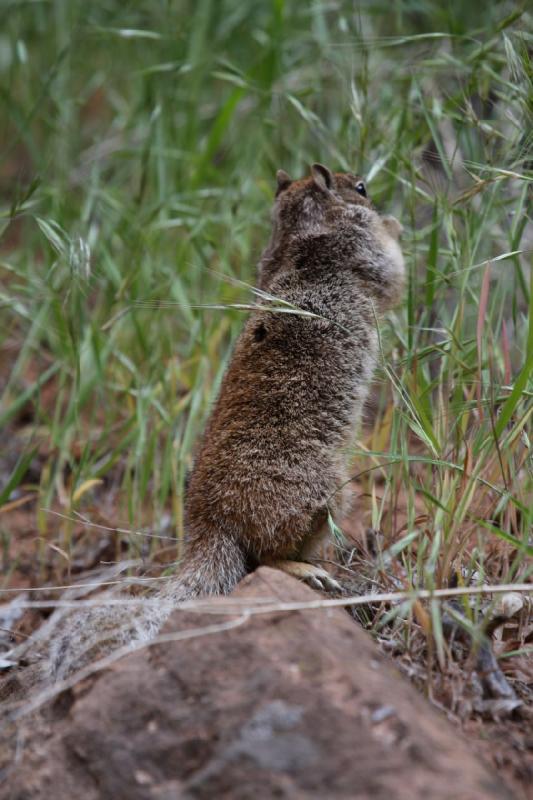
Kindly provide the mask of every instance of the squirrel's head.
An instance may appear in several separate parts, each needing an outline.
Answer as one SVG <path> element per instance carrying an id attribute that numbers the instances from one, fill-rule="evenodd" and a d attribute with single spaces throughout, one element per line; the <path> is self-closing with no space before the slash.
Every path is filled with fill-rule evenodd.
<path id="1" fill-rule="evenodd" d="M 300 180 L 292 180 L 284 170 L 277 171 L 277 185 L 276 196 L 273 212 L 273 223 L 282 238 L 284 234 L 304 236 L 322 231 L 330 227 L 337 227 L 343 218 L 349 219 L 351 209 L 362 206 L 372 208 L 371 202 L 368 198 L 364 181 L 355 175 L 348 173 L 333 173 L 324 165 L 316 163 L 311 166 L 311 176 Z"/>
<path id="2" fill-rule="evenodd" d="M 395 218 L 380 215 L 370 201 L 363 179 L 352 173 L 333 173 L 324 165 L 316 163 L 311 166 L 311 176 L 295 181 L 283 170 L 278 170 L 276 196 L 272 214 L 272 232 L 269 244 L 263 254 L 260 267 L 261 282 L 264 286 L 271 276 L 289 263 L 301 265 L 313 270 L 313 264 L 335 264 L 351 268 L 354 255 L 357 263 L 380 264 L 383 281 L 387 280 L 392 270 L 403 276 L 403 259 L 398 243 L 402 227 Z M 402 279 L 396 281 L 399 287 Z"/>
<path id="3" fill-rule="evenodd" d="M 333 173 L 324 165 L 316 163 L 311 166 L 311 176 L 300 180 L 294 180 L 283 170 L 277 171 L 277 187 L 272 219 L 274 229 L 273 236 L 280 244 L 296 237 L 303 237 L 337 231 L 346 224 L 349 228 L 351 222 L 361 225 L 367 219 L 380 218 L 368 197 L 365 184 L 362 178 L 352 173 Z M 402 228 L 398 222 L 395 231 L 392 225 L 388 233 L 397 239 Z"/>

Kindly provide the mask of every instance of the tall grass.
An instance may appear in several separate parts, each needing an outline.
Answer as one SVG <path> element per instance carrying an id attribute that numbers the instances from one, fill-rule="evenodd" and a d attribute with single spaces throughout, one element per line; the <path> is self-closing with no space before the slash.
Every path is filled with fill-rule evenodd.
<path id="1" fill-rule="evenodd" d="M 533 367 L 531 177 L 531 13 L 514 3 L 310 2 L 235 0 L 148 0 L 136 3 L 35 0 L 0 4 L 0 348 L 2 388 L 0 418 L 4 455 L 12 453 L 0 507 L 33 492 L 40 565 L 53 553 L 59 565 L 69 561 L 80 542 L 71 523 L 50 515 L 43 509 L 84 510 L 114 526 L 149 529 L 154 535 L 183 535 L 182 505 L 185 474 L 243 317 L 232 305 L 251 299 L 241 282 L 254 283 L 254 267 L 267 236 L 274 174 L 279 166 L 299 176 L 316 160 L 366 176 L 375 204 L 402 219 L 409 279 L 405 302 L 381 327 L 382 362 L 368 423 L 353 448 L 361 518 L 383 533 L 395 556 L 388 577 L 406 586 L 445 587 L 454 572 L 467 582 L 475 575 L 501 581 L 526 580 L 531 573 Z M 159 539 L 123 535 L 131 554 L 149 558 L 166 544 Z M 0 514 L 4 540 L 18 534 L 8 512 Z M 28 483 L 27 467 L 38 456 L 39 485 Z"/>

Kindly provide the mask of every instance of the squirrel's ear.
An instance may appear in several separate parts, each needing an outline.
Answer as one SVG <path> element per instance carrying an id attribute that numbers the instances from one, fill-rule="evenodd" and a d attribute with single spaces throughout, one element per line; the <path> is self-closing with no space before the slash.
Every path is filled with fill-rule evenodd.
<path id="1" fill-rule="evenodd" d="M 319 163 L 314 163 L 311 167 L 311 175 L 316 186 L 323 191 L 328 191 L 332 188 L 334 180 L 331 171 L 325 166 Z"/>
<path id="2" fill-rule="evenodd" d="M 291 185 L 292 181 L 291 177 L 283 170 L 281 169 L 277 171 L 276 176 L 277 183 L 276 196 L 277 196 Z"/>

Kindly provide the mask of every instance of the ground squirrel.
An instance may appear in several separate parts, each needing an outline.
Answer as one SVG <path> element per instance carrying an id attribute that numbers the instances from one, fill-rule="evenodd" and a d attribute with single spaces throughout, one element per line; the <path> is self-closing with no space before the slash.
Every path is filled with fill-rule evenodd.
<path id="1" fill-rule="evenodd" d="M 401 297 L 405 269 L 398 241 L 401 226 L 394 218 L 380 216 L 369 201 L 363 181 L 354 175 L 334 173 L 321 164 L 313 164 L 310 177 L 294 181 L 283 171 L 278 171 L 271 237 L 259 263 L 258 287 L 297 313 L 278 313 L 267 304 L 252 313 L 238 339 L 218 397 L 195 458 L 186 496 L 186 548 L 182 567 L 157 595 L 157 603 L 109 607 L 58 618 L 59 631 L 49 633 L 48 673 L 59 678 L 119 645 L 152 638 L 178 601 L 201 595 L 228 593 L 245 574 L 260 563 L 276 566 L 323 586 L 332 582 L 326 571 L 309 563 L 328 531 L 328 516 L 337 517 L 344 505 L 343 488 L 348 479 L 344 450 L 358 425 L 375 364 L 378 345 L 376 314 L 390 307 Z"/>
<path id="2" fill-rule="evenodd" d="M 328 573 L 307 563 L 328 531 L 328 515 L 336 516 L 344 505 L 342 488 L 348 480 L 344 448 L 349 444 L 361 415 L 377 356 L 376 315 L 398 301 L 404 284 L 404 266 L 398 239 L 402 226 L 392 217 L 380 217 L 368 199 L 364 182 L 353 174 L 334 174 L 322 164 L 313 164 L 310 177 L 294 182 L 283 170 L 277 173 L 278 186 L 272 217 L 272 235 L 259 263 L 258 287 L 304 314 L 256 310 L 249 318 L 237 342 L 194 463 L 187 491 L 185 564 L 180 577 L 183 596 L 226 593 L 256 564 L 270 564 L 315 582 L 330 583 Z"/>

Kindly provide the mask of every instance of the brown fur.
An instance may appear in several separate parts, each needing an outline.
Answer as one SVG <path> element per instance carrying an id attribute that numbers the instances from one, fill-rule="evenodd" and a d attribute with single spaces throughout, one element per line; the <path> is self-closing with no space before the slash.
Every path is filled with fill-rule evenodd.
<path id="1" fill-rule="evenodd" d="M 292 182 L 286 173 L 278 173 L 278 191 L 272 215 L 272 235 L 259 264 L 258 287 L 316 317 L 259 310 L 250 316 L 239 338 L 195 460 L 186 498 L 187 544 L 182 579 L 184 595 L 227 593 L 254 564 L 301 559 L 323 533 L 329 511 L 336 516 L 343 502 L 339 489 L 348 479 L 343 451 L 357 427 L 375 364 L 377 348 L 375 313 L 390 307 L 400 297 L 403 286 L 403 261 L 397 240 L 401 227 L 393 218 L 381 219 L 368 199 L 355 190 L 360 179 L 350 174 L 331 174 L 327 168 L 314 164 L 311 177 Z"/>

